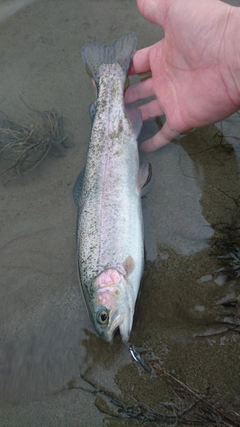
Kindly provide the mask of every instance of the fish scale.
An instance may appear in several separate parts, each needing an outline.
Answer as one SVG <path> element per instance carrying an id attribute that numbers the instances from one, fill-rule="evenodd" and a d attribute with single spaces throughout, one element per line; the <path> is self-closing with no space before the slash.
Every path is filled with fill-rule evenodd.
<path id="1" fill-rule="evenodd" d="M 123 99 L 124 84 L 132 55 L 135 49 L 136 41 L 133 33 L 129 33 L 116 41 L 114 45 L 108 47 L 94 43 L 87 43 L 83 48 L 83 57 L 94 77 L 97 85 L 98 93 L 85 170 L 78 179 L 74 188 L 75 193 L 74 198 L 78 205 L 77 236 L 77 254 L 79 275 L 85 299 L 94 325 L 99 335 L 107 341 L 111 341 L 115 330 L 119 327 L 123 340 L 127 341 L 131 331 L 135 304 L 139 288 L 143 267 L 143 229 L 141 199 L 141 186 L 139 182 L 139 162 L 137 142 L 137 137 L 134 127 L 140 129 L 141 125 L 135 126 L 129 118 L 132 114 L 132 121 L 141 120 L 139 111 L 126 112 Z M 77 188 L 79 182 L 81 187 Z"/>
<path id="2" fill-rule="evenodd" d="M 124 78 L 119 70 L 119 85 L 118 94 L 115 89 L 115 96 L 106 108 L 105 103 L 107 99 L 111 99 L 112 85 L 116 88 L 116 84 L 112 78 L 109 82 L 108 74 L 112 71 L 107 68 L 106 73 L 102 76 L 97 107 L 97 114 L 93 125 L 86 166 L 86 178 L 83 189 L 83 202 L 81 210 L 81 218 L 79 224 L 79 252 L 81 259 L 79 264 L 84 284 L 94 278 L 104 269 L 123 262 L 130 254 L 129 240 L 136 240 L 132 233 L 136 230 L 136 237 L 139 233 L 139 227 L 134 226 L 134 206 L 141 210 L 140 191 L 137 187 L 138 158 L 137 153 L 136 140 L 129 122 L 125 115 L 122 97 Z M 118 132 L 120 122 L 122 127 L 122 132 Z M 114 64 L 110 67 L 115 69 L 118 64 Z M 87 242 L 82 248 L 81 241 Z M 131 163 L 131 169 L 125 167 Z M 136 248 L 130 252 L 139 252 Z M 123 229 L 127 225 L 127 232 Z M 91 270 L 89 267 L 91 262 Z"/>

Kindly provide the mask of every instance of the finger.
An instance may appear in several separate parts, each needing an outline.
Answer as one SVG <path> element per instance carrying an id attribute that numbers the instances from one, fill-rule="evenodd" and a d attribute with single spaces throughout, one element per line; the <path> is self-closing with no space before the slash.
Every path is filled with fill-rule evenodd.
<path id="1" fill-rule="evenodd" d="M 152 78 L 151 78 L 144 80 L 145 81 L 130 85 L 125 92 L 124 99 L 126 104 L 127 103 L 131 103 L 137 101 L 137 100 L 147 98 L 155 95 L 153 88 L 152 82 Z"/>
<path id="2" fill-rule="evenodd" d="M 172 2 L 172 0 L 158 0 L 160 1 L 152 0 L 137 0 L 138 9 L 144 18 L 151 22 L 159 25 L 163 27 L 164 27 L 165 18 L 169 7 Z"/>
<path id="3" fill-rule="evenodd" d="M 141 144 L 140 149 L 141 151 L 150 152 L 154 151 L 170 142 L 171 141 L 180 133 L 175 130 L 175 129 L 170 128 L 167 122 L 165 122 L 165 123 L 160 131 L 150 139 L 147 140 Z"/>
<path id="4" fill-rule="evenodd" d="M 149 54 L 151 47 L 152 46 L 150 46 L 137 51 L 136 51 L 133 57 L 132 61 L 128 74 L 129 75 L 144 73 L 151 71 L 150 68 L 149 58 Z"/>
<path id="5" fill-rule="evenodd" d="M 148 120 L 165 114 L 164 111 L 160 105 L 158 100 L 154 100 L 152 101 L 147 103 L 141 106 L 140 107 L 142 117 L 143 121 L 146 120 Z"/>

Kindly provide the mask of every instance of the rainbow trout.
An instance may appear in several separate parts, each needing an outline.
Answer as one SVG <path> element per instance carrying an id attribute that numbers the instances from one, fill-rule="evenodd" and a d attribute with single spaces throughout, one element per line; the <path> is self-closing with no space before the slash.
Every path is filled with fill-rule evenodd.
<path id="1" fill-rule="evenodd" d="M 79 276 L 85 300 L 91 317 L 96 330 L 101 337 L 109 342 L 113 339 L 114 333 L 118 327 L 123 341 L 127 343 L 132 327 L 134 310 L 143 269 L 143 228 L 141 198 L 141 190 L 149 180 L 150 172 L 150 164 L 139 167 L 137 139 L 142 124 L 140 111 L 135 108 L 125 108 L 123 99 L 124 85 L 131 60 L 136 48 L 136 39 L 134 33 L 129 33 L 119 38 L 111 47 L 89 42 L 82 47 L 82 57 L 96 84 L 97 90 L 97 99 L 96 106 L 92 106 L 90 110 L 93 121 L 87 157 L 86 166 L 77 179 L 73 190 L 74 200 L 78 207 L 77 232 L 77 256 Z"/>

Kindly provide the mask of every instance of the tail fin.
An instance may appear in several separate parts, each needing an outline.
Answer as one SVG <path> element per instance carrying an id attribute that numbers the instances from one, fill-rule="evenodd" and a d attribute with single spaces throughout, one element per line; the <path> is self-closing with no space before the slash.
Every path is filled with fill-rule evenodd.
<path id="1" fill-rule="evenodd" d="M 82 51 L 82 58 L 93 77 L 97 84 L 99 81 L 99 68 L 101 64 L 108 64 L 119 63 L 126 75 L 133 55 L 136 49 L 136 37 L 134 33 L 130 32 L 117 39 L 114 44 L 110 46 L 106 46 L 101 44 L 96 43 L 88 42 L 83 46 Z"/>

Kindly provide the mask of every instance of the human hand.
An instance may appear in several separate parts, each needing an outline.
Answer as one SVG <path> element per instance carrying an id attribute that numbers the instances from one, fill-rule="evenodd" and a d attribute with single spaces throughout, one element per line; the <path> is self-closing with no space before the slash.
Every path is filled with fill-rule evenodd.
<path id="1" fill-rule="evenodd" d="M 152 71 L 152 77 L 148 79 L 130 86 L 125 92 L 125 102 L 129 103 L 149 97 L 155 96 L 154 100 L 140 106 L 143 121 L 161 115 L 166 115 L 166 121 L 159 132 L 140 146 L 143 151 L 153 151 L 166 144 L 173 139 L 180 133 L 184 133 L 196 127 L 200 127 L 220 121 L 236 111 L 240 108 L 240 78 L 236 79 L 240 72 L 240 49 L 237 45 L 239 38 L 240 8 L 233 7 L 218 0 L 137 0 L 138 7 L 144 18 L 163 27 L 166 36 L 154 45 L 137 51 L 134 55 L 129 74 L 138 74 Z"/>

